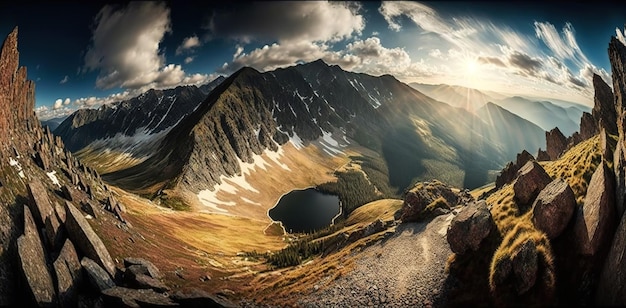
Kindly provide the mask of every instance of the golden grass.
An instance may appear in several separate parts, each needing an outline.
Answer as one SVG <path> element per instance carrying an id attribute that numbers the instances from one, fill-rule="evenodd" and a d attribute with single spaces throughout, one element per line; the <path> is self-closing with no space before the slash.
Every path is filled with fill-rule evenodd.
<path id="1" fill-rule="evenodd" d="M 477 188 L 471 191 L 470 190 L 470 195 L 476 199 L 477 199 L 484 193 L 489 191 L 494 188 L 495 188 L 495 182 L 493 182 Z"/>
<path id="2" fill-rule="evenodd" d="M 382 200 L 377 200 L 364 205 L 354 210 L 346 220 L 346 225 L 356 225 L 354 224 L 366 225 L 378 219 L 385 221 L 392 220 L 395 212 L 401 208 L 404 200 L 392 199 L 380 199 Z"/>
<path id="3" fill-rule="evenodd" d="M 566 180 L 574 192 L 578 205 L 582 205 L 587 189 L 589 182 L 593 173 L 602 160 L 602 155 L 600 147 L 600 137 L 598 135 L 577 145 L 562 155 L 560 159 L 541 163 L 545 170 L 553 179 L 558 178 L 562 178 Z"/>

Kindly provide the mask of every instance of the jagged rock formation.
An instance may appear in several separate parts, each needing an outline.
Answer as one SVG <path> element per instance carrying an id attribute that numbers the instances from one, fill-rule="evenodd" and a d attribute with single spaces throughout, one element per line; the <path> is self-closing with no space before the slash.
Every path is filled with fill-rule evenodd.
<path id="1" fill-rule="evenodd" d="M 404 200 L 402 208 L 395 213 L 395 218 L 404 222 L 416 221 L 421 219 L 435 211 L 440 214 L 444 214 L 450 211 L 450 208 L 462 203 L 468 197 L 464 194 L 453 191 L 453 187 L 435 180 L 431 182 L 418 183 L 405 193 Z M 426 214 L 425 212 L 429 206 L 432 207 Z"/>
<path id="2" fill-rule="evenodd" d="M 580 127 L 580 138 L 584 140 L 588 139 L 596 135 L 598 131 L 597 123 L 592 114 L 585 112 L 584 112 L 581 118 Z"/>
<path id="3" fill-rule="evenodd" d="M 558 128 L 555 128 L 550 131 L 546 133 L 546 151 L 551 160 L 555 160 L 559 158 L 561 154 L 565 151 L 568 145 L 567 139 L 561 132 Z"/>
<path id="4" fill-rule="evenodd" d="M 594 106 L 592 113 L 594 121 L 597 125 L 597 131 L 603 128 L 610 134 L 617 134 L 617 120 L 613 98 L 613 94 L 611 89 L 598 74 L 593 74 L 593 84 L 595 92 L 594 97 Z M 581 123 L 581 135 L 582 133 L 582 121 Z"/>
<path id="5" fill-rule="evenodd" d="M 509 162 L 506 166 L 501 172 L 496 179 L 496 189 L 500 188 L 506 184 L 511 183 L 517 176 L 518 171 L 529 161 L 535 160 L 533 156 L 525 150 L 517 155 L 516 163 Z M 539 152 L 541 153 L 541 149 Z"/>
<path id="6" fill-rule="evenodd" d="M 616 231 L 608 253 L 600 279 L 598 289 L 603 291 L 597 293 L 596 302 L 601 305 L 625 305 L 626 303 L 626 268 L 626 262 L 623 262 L 626 252 L 626 215 L 624 215 L 624 204 L 626 189 L 625 183 L 626 179 L 626 166 L 625 147 L 626 131 L 624 125 L 624 119 L 626 115 L 626 103 L 625 99 L 626 87 L 626 47 L 616 38 L 612 36 L 609 46 L 608 52 L 612 70 L 614 100 L 617 116 L 618 141 L 614 156 L 614 168 L 616 179 L 616 200 L 616 209 L 619 220 L 619 224 Z"/>
<path id="7" fill-rule="evenodd" d="M 33 305 L 70 307 L 101 305 L 101 293 L 90 291 L 84 275 L 93 278 L 94 271 L 87 269 L 99 268 L 101 276 L 110 276 L 110 281 L 103 286 L 124 285 L 118 278 L 120 272 L 102 241 L 92 229 L 86 217 L 115 221 L 113 214 L 103 210 L 106 201 L 115 199 L 95 170 L 84 165 L 65 150 L 62 140 L 54 137 L 48 128 L 42 128 L 33 111 L 34 103 L 34 84 L 26 79 L 26 68 L 18 68 L 17 31 L 16 27 L 4 42 L 0 54 L 0 165 L 0 248 L 0 306 Z M 96 259 L 90 263 L 85 256 Z M 81 257 L 84 262 L 79 263 Z"/>

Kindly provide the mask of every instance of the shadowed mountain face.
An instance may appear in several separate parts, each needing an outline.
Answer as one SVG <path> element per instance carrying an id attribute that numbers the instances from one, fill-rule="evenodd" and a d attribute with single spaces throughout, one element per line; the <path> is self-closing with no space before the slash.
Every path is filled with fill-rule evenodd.
<path id="1" fill-rule="evenodd" d="M 436 101 L 388 75 L 377 77 L 343 71 L 339 66 L 329 66 L 319 61 L 264 73 L 248 68 L 243 68 L 222 82 L 195 111 L 185 118 L 166 135 L 156 153 L 139 165 L 105 175 L 105 179 L 130 190 L 154 192 L 163 188 L 179 188 L 196 193 L 220 183 L 222 176 L 228 177 L 242 174 L 241 164 L 254 162 L 254 156 L 268 150 L 275 151 L 288 142 L 299 146 L 321 138 L 326 139 L 347 137 L 381 154 L 389 168 L 389 182 L 398 189 L 403 189 L 415 179 L 430 179 L 446 173 L 455 174 L 449 180 L 460 187 L 477 187 L 488 181 L 488 171 L 498 169 L 524 146 L 507 143 L 501 134 L 492 134 L 493 139 L 484 137 L 486 133 L 498 129 L 484 119 L 464 110 Z"/>

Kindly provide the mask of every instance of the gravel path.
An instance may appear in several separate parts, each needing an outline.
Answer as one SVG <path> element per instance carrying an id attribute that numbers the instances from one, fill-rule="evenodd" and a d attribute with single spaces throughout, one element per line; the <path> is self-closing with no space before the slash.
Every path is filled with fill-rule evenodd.
<path id="1" fill-rule="evenodd" d="M 430 222 L 401 224 L 397 228 L 396 234 L 380 242 L 366 248 L 362 251 L 353 271 L 331 283 L 329 287 L 316 291 L 299 301 L 299 305 L 306 307 L 361 307 L 366 306 L 381 307 L 416 307 L 431 306 L 436 300 L 437 306 L 445 306 L 445 296 L 439 296 L 444 292 L 442 288 L 446 277 L 444 270 L 447 259 L 451 252 L 445 237 L 445 233 L 453 215 L 449 214 L 437 217 Z"/>

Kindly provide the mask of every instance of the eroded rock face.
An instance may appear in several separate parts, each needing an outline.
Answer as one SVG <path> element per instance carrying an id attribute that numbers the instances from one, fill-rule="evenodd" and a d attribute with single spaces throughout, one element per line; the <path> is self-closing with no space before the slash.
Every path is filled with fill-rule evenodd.
<path id="1" fill-rule="evenodd" d="M 70 203 L 66 202 L 65 211 L 66 209 L 66 224 L 65 224 L 69 237 L 76 246 L 89 258 L 93 260 L 105 269 L 110 276 L 114 277 L 116 270 L 115 265 L 108 251 L 102 242 L 102 241 L 93 230 L 87 221 L 78 209 Z"/>
<path id="2" fill-rule="evenodd" d="M 586 140 L 596 135 L 598 131 L 598 124 L 592 115 L 592 114 L 585 112 L 584 111 L 581 118 L 580 129 L 580 137 L 582 140 Z"/>
<path id="3" fill-rule="evenodd" d="M 56 294 L 52 278 L 48 270 L 46 263 L 46 258 L 43 246 L 41 242 L 39 234 L 32 215 L 28 207 L 24 206 L 24 234 L 17 239 L 17 243 L 19 260 L 19 267 L 31 292 L 37 305 L 45 307 L 52 307 L 56 305 Z"/>
<path id="4" fill-rule="evenodd" d="M 546 146 L 547 146 L 546 150 L 551 160 L 557 160 L 567 147 L 568 143 L 567 139 L 557 127 L 548 132 L 546 132 Z"/>
<path id="5" fill-rule="evenodd" d="M 617 118 L 613 94 L 612 90 L 600 76 L 594 73 L 593 78 L 593 84 L 595 92 L 594 97 L 594 105 L 592 113 L 595 123 L 602 125 L 602 127 L 598 126 L 598 129 L 603 128 L 610 134 L 617 134 Z"/>
<path id="6" fill-rule="evenodd" d="M 545 233 L 551 239 L 558 237 L 562 232 L 570 221 L 576 205 L 576 201 L 574 193 L 566 181 L 562 179 L 556 179 L 548 184 L 538 195 L 533 205 L 533 215 L 532 220 L 536 227 Z"/>
<path id="7" fill-rule="evenodd" d="M 491 230 L 495 228 L 495 224 L 484 199 L 470 204 L 463 208 L 453 219 L 448 229 L 447 236 L 447 240 L 450 245 L 451 250 L 456 253 L 462 254 L 468 251 L 477 251 L 482 241 L 490 234 Z"/>
<path id="8" fill-rule="evenodd" d="M 614 202 L 614 177 L 611 169 L 609 169 L 605 164 L 601 164 L 593 174 L 588 187 L 583 207 L 577 213 L 575 226 L 576 242 L 581 253 L 588 255 L 595 255 L 602 244 L 610 242 L 616 223 L 616 212 Z"/>
<path id="9" fill-rule="evenodd" d="M 545 186 L 552 181 L 550 177 L 538 163 L 534 161 L 529 161 L 519 170 L 517 179 L 513 186 L 514 192 L 515 193 L 514 197 L 520 205 L 526 205 L 530 204 Z"/>

